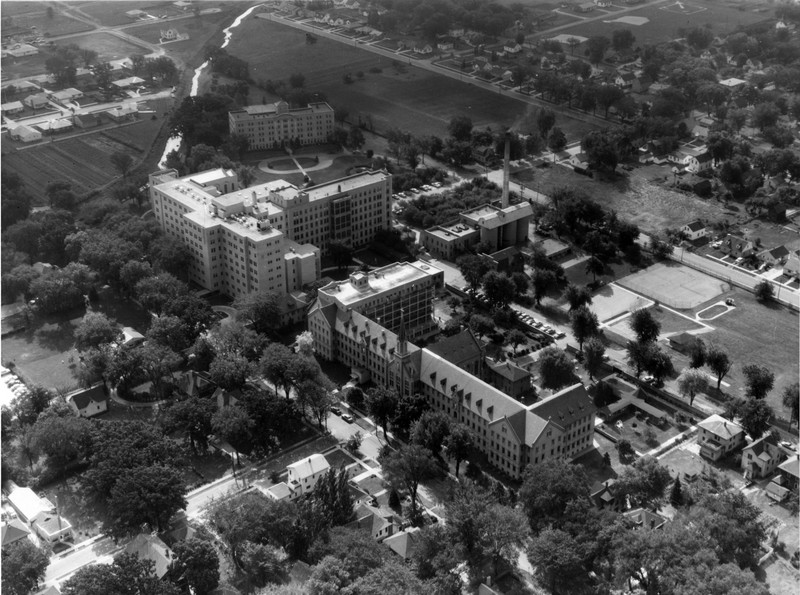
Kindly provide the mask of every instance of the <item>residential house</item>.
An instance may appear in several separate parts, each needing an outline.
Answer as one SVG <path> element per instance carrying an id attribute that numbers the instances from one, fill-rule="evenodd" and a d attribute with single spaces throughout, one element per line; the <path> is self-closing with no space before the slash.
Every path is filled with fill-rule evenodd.
<path id="1" fill-rule="evenodd" d="M 779 465 L 778 469 L 781 476 L 783 478 L 782 485 L 791 491 L 796 491 L 800 485 L 800 455 L 795 454 Z"/>
<path id="2" fill-rule="evenodd" d="M 25 487 L 20 488 L 10 481 L 8 488 L 8 502 L 17 514 L 22 522 L 27 524 L 38 537 L 49 544 L 72 539 L 73 533 L 71 524 L 59 514 L 56 507 L 47 498 L 41 498 L 29 488 Z"/>
<path id="3" fill-rule="evenodd" d="M 4 58 L 8 56 L 16 58 L 39 54 L 39 49 L 32 45 L 24 43 L 18 43 L 7 49 L 2 49 L 2 57 Z"/>
<path id="4" fill-rule="evenodd" d="M 67 395 L 66 400 L 68 404 L 74 411 L 77 416 L 87 418 L 92 417 L 107 412 L 108 408 L 108 398 L 105 385 L 101 382 L 87 389 L 80 389 Z"/>
<path id="5" fill-rule="evenodd" d="M 594 0 L 595 5 L 602 8 L 608 7 L 612 6 L 612 0 Z"/>
<path id="6" fill-rule="evenodd" d="M 415 53 L 423 55 L 428 55 L 433 53 L 433 48 L 428 44 L 425 45 L 420 47 L 421 46 L 415 46 L 413 50 Z"/>
<path id="7" fill-rule="evenodd" d="M 142 78 L 135 76 L 131 76 L 133 77 L 128 77 L 111 82 L 114 86 L 120 89 L 125 89 L 129 88 L 133 86 L 140 85 L 145 82 Z"/>
<path id="8" fill-rule="evenodd" d="M 783 267 L 783 272 L 785 275 L 797 278 L 800 278 L 800 256 L 796 253 L 792 253 L 787 259 Z"/>
<path id="9" fill-rule="evenodd" d="M 387 546 L 405 561 L 411 559 L 415 552 L 418 546 L 419 534 L 420 529 L 416 526 L 403 531 L 399 532 L 384 539 L 383 544 Z"/>
<path id="10" fill-rule="evenodd" d="M 742 85 L 746 85 L 746 81 L 741 79 L 735 78 L 730 78 L 719 81 L 719 84 L 729 88 L 734 89 Z"/>
<path id="11" fill-rule="evenodd" d="M 49 98 L 47 94 L 43 92 L 30 95 L 22 99 L 22 103 L 26 106 L 32 109 L 39 109 L 45 106 L 49 103 Z"/>
<path id="12" fill-rule="evenodd" d="M 618 86 L 623 89 L 631 89 L 636 78 L 635 74 L 628 72 L 622 72 L 617 75 L 614 82 Z"/>
<path id="13" fill-rule="evenodd" d="M 706 151 L 699 154 L 687 156 L 684 162 L 687 170 L 693 173 L 698 173 L 712 169 L 713 165 L 713 158 L 710 152 Z"/>
<path id="14" fill-rule="evenodd" d="M 586 13 L 592 11 L 594 8 L 594 2 L 585 2 L 575 6 L 575 11 L 581 13 Z"/>
<path id="15" fill-rule="evenodd" d="M 10 139 L 20 141 L 25 143 L 38 141 L 42 139 L 42 134 L 40 131 L 25 125 L 19 125 L 9 131 Z"/>
<path id="16" fill-rule="evenodd" d="M 620 512 L 624 510 L 627 500 L 623 497 L 618 497 L 615 489 L 616 480 L 612 478 L 604 481 L 597 487 L 591 491 L 590 497 L 595 506 L 599 509 L 608 509 Z"/>
<path id="17" fill-rule="evenodd" d="M 507 42 L 504 46 L 503 50 L 505 54 L 514 57 L 521 53 L 523 48 L 519 43 L 513 42 Z"/>
<path id="18" fill-rule="evenodd" d="M 99 120 L 96 115 L 92 114 L 78 114 L 74 116 L 74 125 L 79 128 L 83 129 L 97 127 L 99 124 Z"/>
<path id="19" fill-rule="evenodd" d="M 119 122 L 134 119 L 138 113 L 138 107 L 134 104 L 127 104 L 107 110 L 102 113 L 105 117 L 114 122 Z"/>
<path id="20" fill-rule="evenodd" d="M 508 360 L 500 362 L 487 357 L 485 369 L 486 371 L 485 377 L 487 382 L 513 398 L 519 398 L 531 391 L 531 375 L 529 371 Z"/>
<path id="21" fill-rule="evenodd" d="M 160 30 L 160 38 L 161 42 L 175 41 L 181 39 L 181 35 L 177 29 L 173 28 L 169 28 L 165 30 Z"/>
<path id="22" fill-rule="evenodd" d="M 427 349 L 440 357 L 475 376 L 482 376 L 484 371 L 484 350 L 483 345 L 477 338 L 471 329 L 465 329 L 457 334 L 438 341 L 428 346 Z"/>
<path id="23" fill-rule="evenodd" d="M 644 529 L 653 530 L 662 529 L 668 521 L 668 519 L 654 512 L 641 508 L 640 508 L 624 512 L 623 516 L 631 520 L 639 527 Z"/>
<path id="24" fill-rule="evenodd" d="M 472 155 L 473 159 L 482 165 L 487 166 L 493 163 L 497 157 L 493 147 L 489 146 L 480 146 L 472 149 Z"/>
<path id="25" fill-rule="evenodd" d="M 125 548 L 126 553 L 133 554 L 144 560 L 153 561 L 155 574 L 159 579 L 163 578 L 168 572 L 173 561 L 173 557 L 171 549 L 155 534 L 147 534 L 141 533 L 134 538 Z"/>
<path id="26" fill-rule="evenodd" d="M 715 461 L 741 448 L 745 443 L 745 431 L 741 426 L 716 414 L 714 414 L 698 424 L 699 432 L 698 440 L 700 447 L 700 455 Z"/>
<path id="27" fill-rule="evenodd" d="M 329 471 L 330 465 L 324 456 L 320 454 L 313 454 L 306 458 L 287 466 L 288 474 L 288 478 L 287 483 L 292 490 L 305 494 L 311 492 L 314 488 L 318 480 Z"/>
<path id="28" fill-rule="evenodd" d="M 744 475 L 752 479 L 757 479 L 767 477 L 783 462 L 786 457 L 785 453 L 778 444 L 778 439 L 771 433 L 770 433 L 751 443 L 743 449 L 741 463 Z"/>
<path id="29" fill-rule="evenodd" d="M 688 354 L 693 350 L 698 340 L 696 336 L 684 331 L 684 332 L 674 334 L 668 338 L 669 343 L 671 348 L 682 353 Z"/>
<path id="30" fill-rule="evenodd" d="M 788 259 L 791 254 L 789 250 L 784 246 L 780 246 L 769 250 L 766 250 L 758 254 L 758 259 L 765 263 L 768 263 L 774 266 L 778 266 L 784 264 Z"/>
<path id="31" fill-rule="evenodd" d="M 11 101 L 13 102 L 3 103 L 0 107 L 0 111 L 4 117 L 5 116 L 12 115 L 24 111 L 24 104 L 20 101 Z"/>
<path id="32" fill-rule="evenodd" d="M 449 36 L 445 36 L 437 41 L 437 49 L 444 51 L 449 51 L 454 49 L 455 45 L 455 39 Z"/>
<path id="33" fill-rule="evenodd" d="M 30 539 L 31 531 L 18 519 L 12 519 L 3 523 L 0 530 L 1 534 L 0 541 L 3 548 L 24 539 Z"/>
<path id="34" fill-rule="evenodd" d="M 584 169 L 589 169 L 588 155 L 582 152 L 570 156 L 569 163 L 574 167 L 578 167 Z"/>
<path id="35" fill-rule="evenodd" d="M 393 535 L 398 527 L 399 523 L 396 523 L 394 515 L 383 511 L 379 508 L 366 504 L 360 504 L 355 511 L 355 517 L 357 519 L 346 526 L 369 531 L 373 539 L 380 542 Z"/>
<path id="36" fill-rule="evenodd" d="M 50 98 L 54 101 L 62 105 L 66 103 L 70 102 L 83 96 L 83 92 L 77 89 L 73 88 L 68 88 L 63 90 L 50 93 Z"/>
<path id="37" fill-rule="evenodd" d="M 684 225 L 680 231 L 685 235 L 687 239 L 693 241 L 706 236 L 706 225 L 699 220 L 695 220 Z"/>
<path id="38" fill-rule="evenodd" d="M 649 89 L 652 83 L 651 79 L 645 76 L 636 76 L 631 85 L 631 91 L 635 93 L 646 93 Z"/>
<path id="39" fill-rule="evenodd" d="M 738 235 L 728 234 L 723 240 L 720 250 L 734 258 L 746 258 L 754 254 L 755 248 L 755 243 Z"/>

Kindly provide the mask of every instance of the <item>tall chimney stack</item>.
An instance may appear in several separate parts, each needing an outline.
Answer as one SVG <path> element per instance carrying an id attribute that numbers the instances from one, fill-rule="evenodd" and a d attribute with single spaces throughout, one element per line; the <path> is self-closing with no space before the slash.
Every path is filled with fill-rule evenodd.
<path id="1" fill-rule="evenodd" d="M 510 147 L 510 139 L 511 133 L 508 129 L 505 134 L 504 162 L 503 169 L 502 203 L 502 207 L 505 208 L 509 206 L 509 175 Z"/>

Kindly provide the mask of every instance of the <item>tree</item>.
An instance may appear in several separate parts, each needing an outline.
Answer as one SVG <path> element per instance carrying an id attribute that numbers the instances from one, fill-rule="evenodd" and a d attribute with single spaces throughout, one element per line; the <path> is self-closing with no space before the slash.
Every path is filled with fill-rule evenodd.
<path id="1" fill-rule="evenodd" d="M 606 84 L 595 87 L 595 101 L 598 106 L 604 109 L 604 117 L 608 118 L 609 109 L 624 98 L 625 94 L 620 88 L 615 85 L 609 84 Z"/>
<path id="2" fill-rule="evenodd" d="M 706 361 L 707 351 L 705 344 L 699 337 L 696 337 L 690 353 L 690 367 L 695 369 L 700 368 L 705 365 Z"/>
<path id="3" fill-rule="evenodd" d="M 48 462 L 63 476 L 68 463 L 78 458 L 82 451 L 89 432 L 90 425 L 87 419 L 72 417 L 72 410 L 67 406 L 68 417 L 57 415 L 48 415 L 49 409 L 42 412 L 33 427 L 33 431 L 37 450 L 48 458 Z"/>
<path id="4" fill-rule="evenodd" d="M 800 384 L 797 382 L 785 387 L 782 396 L 782 403 L 785 408 L 789 409 L 790 413 L 790 424 L 793 423 L 797 424 L 799 418 L 798 414 L 800 409 Z"/>
<path id="5" fill-rule="evenodd" d="M 493 268 L 491 262 L 486 258 L 476 255 L 463 255 L 456 260 L 456 265 L 470 287 L 473 294 L 477 291 L 485 275 Z"/>
<path id="6" fill-rule="evenodd" d="M 553 346 L 545 348 L 540 354 L 539 361 L 540 382 L 543 388 L 550 389 L 555 391 L 569 384 L 574 378 L 573 365 L 565 352 L 557 347 Z"/>
<path id="7" fill-rule="evenodd" d="M 706 356 L 706 364 L 714 373 L 717 379 L 717 390 L 720 390 L 721 381 L 730 370 L 732 366 L 727 354 L 717 347 L 711 347 Z"/>
<path id="8" fill-rule="evenodd" d="M 263 353 L 260 363 L 260 368 L 262 373 L 275 387 L 277 393 L 278 388 L 283 388 L 288 402 L 290 397 L 290 390 L 292 383 L 290 372 L 291 372 L 291 364 L 296 356 L 291 351 L 287 346 L 276 342 L 268 344 Z"/>
<path id="9" fill-rule="evenodd" d="M 185 488 L 182 473 L 174 467 L 162 464 L 155 464 L 122 471 L 110 492 L 108 500 L 108 509 L 109 521 L 107 527 L 108 532 L 115 536 L 138 533 L 143 523 L 148 523 L 153 530 L 164 531 L 173 515 L 186 507 Z"/>
<path id="10" fill-rule="evenodd" d="M 548 139 L 547 144 L 553 153 L 558 153 L 564 150 L 567 145 L 567 139 L 565 134 L 560 127 L 554 127 L 547 138 Z"/>
<path id="11" fill-rule="evenodd" d="M 425 593 L 426 587 L 419 578 L 415 576 L 410 567 L 397 560 L 391 560 L 379 568 L 374 569 L 365 575 L 359 578 L 350 586 L 351 592 L 361 595 L 383 595 L 394 592 L 401 593 Z"/>
<path id="12" fill-rule="evenodd" d="M 661 327 L 660 323 L 656 320 L 650 310 L 645 308 L 640 308 L 632 312 L 629 321 L 629 325 L 631 329 L 636 335 L 637 341 L 643 344 L 656 341 L 660 333 Z"/>
<path id="13" fill-rule="evenodd" d="M 570 306 L 569 310 L 572 311 L 582 306 L 588 305 L 592 303 L 592 292 L 586 287 L 580 287 L 571 283 L 569 283 L 564 291 L 564 296 L 567 300 Z"/>
<path id="14" fill-rule="evenodd" d="M 623 496 L 627 496 L 634 507 L 650 507 L 657 510 L 663 497 L 666 488 L 672 480 L 668 469 L 660 465 L 657 459 L 649 456 L 645 456 L 635 461 L 633 465 L 625 468 L 618 478 L 617 483 L 618 493 Z"/>
<path id="15" fill-rule="evenodd" d="M 619 456 L 622 459 L 630 461 L 632 459 L 637 455 L 629 440 L 623 438 L 619 440 L 616 446 Z"/>
<path id="16" fill-rule="evenodd" d="M 474 443 L 472 433 L 469 428 L 460 423 L 455 423 L 450 426 L 449 433 L 444 440 L 444 445 L 447 457 L 453 459 L 455 466 L 455 476 L 458 477 L 460 463 L 470 457 L 474 448 Z"/>
<path id="17" fill-rule="evenodd" d="M 387 429 L 388 423 L 396 413 L 398 398 L 397 394 L 394 390 L 379 388 L 373 388 L 368 391 L 366 395 L 366 404 L 367 410 L 377 425 L 383 429 L 385 440 L 389 441 L 388 433 Z"/>
<path id="18" fill-rule="evenodd" d="M 592 255 L 586 262 L 585 268 L 586 272 L 592 274 L 593 278 L 593 282 L 596 282 L 597 275 L 602 275 L 605 271 L 605 265 L 602 260 Z"/>
<path id="19" fill-rule="evenodd" d="M 445 441 L 450 432 L 450 418 L 442 412 L 427 411 L 414 423 L 411 433 L 411 442 L 426 448 L 438 457 Z"/>
<path id="20" fill-rule="evenodd" d="M 99 312 L 93 312 L 89 311 L 84 317 L 80 324 L 75 331 L 76 348 L 80 351 L 85 351 L 92 348 L 96 349 L 105 344 L 110 344 L 119 341 L 122 337 L 122 333 L 118 326 L 103 314 Z"/>
<path id="21" fill-rule="evenodd" d="M 56 397 L 55 392 L 39 385 L 31 385 L 24 394 L 15 398 L 11 405 L 11 409 L 18 422 L 24 426 L 33 425 L 41 413 L 47 409 L 50 404 Z"/>
<path id="22" fill-rule="evenodd" d="M 631 30 L 627 29 L 614 30 L 612 34 L 612 46 L 615 51 L 623 51 L 632 47 L 636 40 L 636 39 Z"/>
<path id="23" fill-rule="evenodd" d="M 536 119 L 536 126 L 540 136 L 543 138 L 547 138 L 548 134 L 554 127 L 556 120 L 556 116 L 553 111 L 545 108 L 543 108 L 538 111 Z"/>
<path id="24" fill-rule="evenodd" d="M 612 42 L 606 36 L 593 36 L 588 39 L 586 43 L 587 48 L 586 53 L 591 63 L 596 64 L 600 63 L 603 59 L 606 51 Z"/>
<path id="25" fill-rule="evenodd" d="M 598 373 L 604 361 L 605 355 L 605 346 L 601 339 L 597 337 L 590 337 L 583 347 L 583 365 L 592 381 L 597 373 Z"/>
<path id="26" fill-rule="evenodd" d="M 767 303 L 771 301 L 774 297 L 775 292 L 772 284 L 768 281 L 764 280 L 755 285 L 754 289 L 754 293 L 758 301 L 763 303 Z"/>
<path id="27" fill-rule="evenodd" d="M 606 170 L 614 172 L 619 160 L 619 153 L 617 148 L 612 141 L 609 131 L 602 131 L 596 130 L 588 133 L 581 141 L 581 148 L 586 153 L 589 164 L 591 168 L 599 170 Z"/>
<path id="28" fill-rule="evenodd" d="M 701 50 L 707 48 L 710 44 L 714 37 L 714 36 L 710 29 L 702 27 L 695 27 L 686 33 L 686 41 L 691 47 L 697 50 Z"/>
<path id="29" fill-rule="evenodd" d="M 211 423 L 214 433 L 224 440 L 231 444 L 236 454 L 237 464 L 241 465 L 239 457 L 240 448 L 251 439 L 251 434 L 254 424 L 244 409 L 237 406 L 230 406 L 218 410 L 212 417 Z"/>
<path id="30" fill-rule="evenodd" d="M 148 310 L 158 315 L 161 314 L 168 303 L 174 300 L 179 296 L 188 292 L 187 286 L 172 275 L 168 273 L 162 273 L 157 275 L 144 278 L 136 283 L 134 292 L 142 306 Z"/>
<path id="31" fill-rule="evenodd" d="M 341 270 L 347 267 L 350 263 L 352 259 L 353 249 L 348 241 L 340 240 L 331 240 L 328 244 L 328 251 L 337 267 Z"/>
<path id="32" fill-rule="evenodd" d="M 655 343 L 650 343 L 646 350 L 647 356 L 646 369 L 654 378 L 657 383 L 662 382 L 665 377 L 674 373 L 674 367 L 670 356 L 665 352 Z"/>
<path id="33" fill-rule="evenodd" d="M 759 128 L 763 134 L 765 129 L 776 125 L 781 114 L 780 110 L 773 102 L 767 102 L 756 105 L 751 116 L 751 125 L 756 128 Z"/>
<path id="34" fill-rule="evenodd" d="M 521 344 L 526 343 L 527 339 L 526 334 L 518 329 L 512 329 L 508 334 L 506 340 L 513 348 L 516 356 L 517 351 L 517 347 Z"/>
<path id="35" fill-rule="evenodd" d="M 473 125 L 471 119 L 467 116 L 463 115 L 459 115 L 451 118 L 448 125 L 448 132 L 456 141 L 470 141 L 471 139 Z"/>
<path id="36" fill-rule="evenodd" d="M 482 339 L 484 335 L 491 333 L 494 329 L 494 322 L 488 317 L 479 314 L 475 314 L 470 317 L 469 324 L 470 329 Z"/>
<path id="37" fill-rule="evenodd" d="M 770 429 L 770 422 L 774 414 L 772 407 L 763 399 L 749 398 L 737 399 L 728 406 L 731 413 L 739 417 L 741 425 L 750 436 L 755 440 L 759 439 L 762 436 Z"/>
<path id="38" fill-rule="evenodd" d="M 211 364 L 209 370 L 211 380 L 225 390 L 233 390 L 243 388 L 251 372 L 251 364 L 244 356 L 236 353 L 228 353 L 224 354 L 218 354 Z"/>
<path id="39" fill-rule="evenodd" d="M 353 516 L 353 497 L 349 489 L 347 472 L 343 467 L 338 470 L 332 468 L 322 477 L 317 482 L 312 493 L 312 497 L 329 526 L 338 526 L 345 525 L 350 522 Z"/>
<path id="40" fill-rule="evenodd" d="M 576 585 L 586 581 L 587 577 L 580 554 L 581 547 L 572 536 L 565 532 L 558 529 L 547 528 L 534 538 L 527 550 L 528 559 L 535 568 L 537 573 L 549 587 L 552 594 L 569 593 Z"/>
<path id="41" fill-rule="evenodd" d="M 215 400 L 196 397 L 190 397 L 182 400 L 173 402 L 165 409 L 162 423 L 166 432 L 177 431 L 183 434 L 188 441 L 193 452 L 204 451 L 208 448 L 208 437 L 212 432 L 211 419 L 216 408 Z"/>
<path id="42" fill-rule="evenodd" d="M 199 595 L 205 595 L 216 589 L 219 583 L 219 559 L 215 549 L 211 542 L 195 538 L 191 538 L 184 541 L 180 541 L 172 547 L 175 558 L 175 568 L 181 580 L 185 581 L 192 590 Z"/>
<path id="43" fill-rule="evenodd" d="M 308 409 L 316 420 L 320 429 L 322 429 L 330 412 L 331 408 L 335 403 L 335 399 L 325 385 L 315 380 L 304 380 L 299 385 L 297 389 L 298 395 L 298 402 L 303 410 Z"/>
<path id="44" fill-rule="evenodd" d="M 181 591 L 172 583 L 168 581 L 162 581 L 155 575 L 155 563 L 150 560 L 142 559 L 138 555 L 130 553 L 122 553 L 117 555 L 112 564 L 95 564 L 82 567 L 62 585 L 62 594 L 67 595 L 152 595 L 178 595 Z"/>
<path id="45" fill-rule="evenodd" d="M 390 484 L 396 488 L 402 486 L 408 491 L 411 498 L 412 517 L 417 515 L 417 490 L 420 482 L 435 478 L 439 471 L 437 464 L 431 451 L 419 445 L 402 445 L 397 451 L 384 452 L 379 459 L 383 470 L 384 476 Z"/>
<path id="46" fill-rule="evenodd" d="M 599 330 L 599 322 L 597 316 L 587 306 L 581 306 L 577 309 L 572 311 L 570 315 L 571 328 L 575 338 L 579 343 L 579 347 L 581 354 L 583 351 L 583 345 L 585 341 L 597 335 Z"/>
<path id="47" fill-rule="evenodd" d="M 748 364 L 742 367 L 742 371 L 745 377 L 746 388 L 745 392 L 747 397 L 754 399 L 764 399 L 774 386 L 774 373 L 764 366 L 753 364 Z"/>
<path id="48" fill-rule="evenodd" d="M 483 288 L 485 293 L 486 299 L 492 307 L 504 308 L 508 305 L 515 295 L 515 287 L 514 283 L 508 275 L 495 271 L 489 271 L 482 279 Z"/>
<path id="49" fill-rule="evenodd" d="M 688 397 L 691 406 L 697 393 L 704 391 L 707 387 L 708 382 L 705 374 L 694 368 L 687 368 L 683 370 L 678 378 L 678 389 L 681 394 Z"/>
<path id="50" fill-rule="evenodd" d="M 126 180 L 128 175 L 133 164 L 133 158 L 128 153 L 122 152 L 113 152 L 109 158 L 112 164 L 123 177 Z"/>
<path id="51" fill-rule="evenodd" d="M 550 288 L 556 283 L 556 274 L 551 270 L 537 268 L 534 272 L 532 279 L 534 301 L 539 305 L 541 304 L 541 300 L 545 297 Z"/>
<path id="52" fill-rule="evenodd" d="M 677 475 L 673 484 L 670 494 L 670 502 L 674 507 L 678 507 L 684 504 L 684 499 L 682 491 L 682 485 L 680 479 L 680 475 Z"/>
<path id="53" fill-rule="evenodd" d="M 531 464 L 526 468 L 519 494 L 519 500 L 527 516 L 532 530 L 536 533 L 551 525 L 557 529 L 567 520 L 565 512 L 570 502 L 589 499 L 589 484 L 584 468 L 563 459 L 549 457 L 540 462 Z"/>
<path id="54" fill-rule="evenodd" d="M 351 581 L 365 575 L 372 570 L 380 568 L 385 565 L 388 555 L 388 549 L 375 547 L 375 542 L 369 533 L 355 528 L 335 527 L 328 532 L 328 539 L 317 539 L 307 555 L 310 562 L 324 561 L 325 558 L 331 557 L 342 563 L 341 567 Z"/>
<path id="55" fill-rule="evenodd" d="M 233 307 L 238 310 L 237 314 L 237 318 L 241 317 L 242 319 L 251 323 L 254 330 L 258 333 L 269 335 L 273 333 L 279 326 L 278 322 L 280 318 L 279 296 L 274 292 L 251 292 L 234 300 Z"/>
<path id="56" fill-rule="evenodd" d="M 23 539 L 3 547 L 2 564 L 2 591 L 11 595 L 26 595 L 38 587 L 39 583 L 44 577 L 49 563 L 49 559 L 45 551 L 36 547 L 29 539 Z"/>

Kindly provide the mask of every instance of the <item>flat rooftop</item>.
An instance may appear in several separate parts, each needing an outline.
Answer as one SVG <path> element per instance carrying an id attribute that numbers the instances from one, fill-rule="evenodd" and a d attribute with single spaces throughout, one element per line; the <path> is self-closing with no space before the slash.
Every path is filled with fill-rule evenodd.
<path id="1" fill-rule="evenodd" d="M 370 184 L 384 181 L 389 177 L 388 174 L 382 171 L 367 171 L 312 187 L 304 191 L 308 196 L 310 201 L 318 200 L 332 195 L 351 191 Z"/>
<path id="2" fill-rule="evenodd" d="M 312 103 L 305 107 L 299 108 L 289 108 L 288 106 L 281 109 L 278 102 L 264 105 L 254 105 L 246 106 L 238 110 L 231 111 L 230 114 L 234 116 L 242 116 L 271 115 L 281 113 L 288 114 L 313 113 L 319 113 L 332 112 L 333 108 L 325 102 Z"/>
<path id="3" fill-rule="evenodd" d="M 478 232 L 473 227 L 463 223 L 458 223 L 454 224 L 437 226 L 426 230 L 428 234 L 438 237 L 446 241 L 450 241 L 468 236 Z"/>
<path id="4" fill-rule="evenodd" d="M 443 271 L 429 263 L 420 262 L 412 263 L 394 263 L 368 273 L 358 272 L 351 274 L 350 279 L 345 281 L 337 281 L 319 289 L 319 293 L 329 296 L 345 306 L 407 285 L 433 276 Z"/>
<path id="5" fill-rule="evenodd" d="M 502 208 L 489 204 L 480 206 L 468 211 L 462 212 L 460 216 L 482 227 L 491 228 L 497 227 L 518 220 L 527 216 L 532 216 L 533 212 L 531 205 L 527 201 Z"/>

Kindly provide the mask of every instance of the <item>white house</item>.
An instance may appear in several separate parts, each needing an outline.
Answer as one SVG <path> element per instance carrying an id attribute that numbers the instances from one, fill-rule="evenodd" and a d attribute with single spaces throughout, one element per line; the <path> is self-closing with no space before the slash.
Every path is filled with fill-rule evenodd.
<path id="1" fill-rule="evenodd" d="M 788 257 L 785 263 L 783 269 L 784 274 L 794 277 L 800 277 L 800 258 L 797 254 L 793 254 Z"/>
<path id="2" fill-rule="evenodd" d="M 713 159 L 710 152 L 707 151 L 699 154 L 688 156 L 684 161 L 687 170 L 693 173 L 697 173 L 711 169 L 713 164 Z"/>
<path id="3" fill-rule="evenodd" d="M 99 383 L 88 389 L 81 389 L 67 395 L 66 400 L 77 416 L 86 418 L 95 416 L 108 411 L 108 397 L 106 396 L 103 383 Z"/>
<path id="4" fill-rule="evenodd" d="M 58 513 L 56 508 L 47 498 L 41 498 L 30 488 L 17 486 L 12 482 L 8 497 L 8 501 L 22 522 L 26 523 L 40 538 L 50 544 L 72 538 L 73 533 L 71 524 Z"/>
<path id="5" fill-rule="evenodd" d="M 718 415 L 714 414 L 698 424 L 699 432 L 700 455 L 715 461 L 740 448 L 745 444 L 745 431 L 741 426 Z"/>
<path id="6" fill-rule="evenodd" d="M 681 228 L 681 232 L 686 235 L 687 239 L 691 240 L 695 240 L 705 236 L 706 234 L 706 226 L 700 220 L 696 220 L 686 224 Z"/>
<path id="7" fill-rule="evenodd" d="M 33 109 L 38 109 L 47 105 L 49 101 L 47 94 L 43 92 L 39 93 L 33 94 L 22 99 L 22 103 L 27 106 Z"/>
<path id="8" fill-rule="evenodd" d="M 302 494 L 306 494 L 312 491 L 320 477 L 326 474 L 331 467 L 324 456 L 320 454 L 314 454 L 302 460 L 287 466 L 288 474 L 287 484 L 292 491 Z"/>
<path id="9" fill-rule="evenodd" d="M 522 52 L 522 46 L 518 43 L 510 42 L 504 45 L 503 51 L 508 55 L 516 55 Z"/>
<path id="10" fill-rule="evenodd" d="M 783 450 L 780 447 L 776 438 L 770 433 L 753 442 L 743 450 L 741 463 L 744 475 L 752 479 L 764 478 L 771 474 L 787 457 Z"/>
<path id="11" fill-rule="evenodd" d="M 12 102 L 4 103 L 0 105 L 0 109 L 3 115 L 7 115 L 19 113 L 25 109 L 21 101 L 14 101 Z"/>
<path id="12" fill-rule="evenodd" d="M 10 137 L 14 140 L 18 140 L 22 142 L 34 142 L 42 139 L 42 135 L 41 132 L 25 125 L 19 125 L 10 131 Z"/>
<path id="13" fill-rule="evenodd" d="M 628 89 L 632 87 L 636 77 L 633 73 L 628 72 L 624 72 L 618 74 L 615 79 L 615 84 L 620 87 L 624 89 Z"/>

